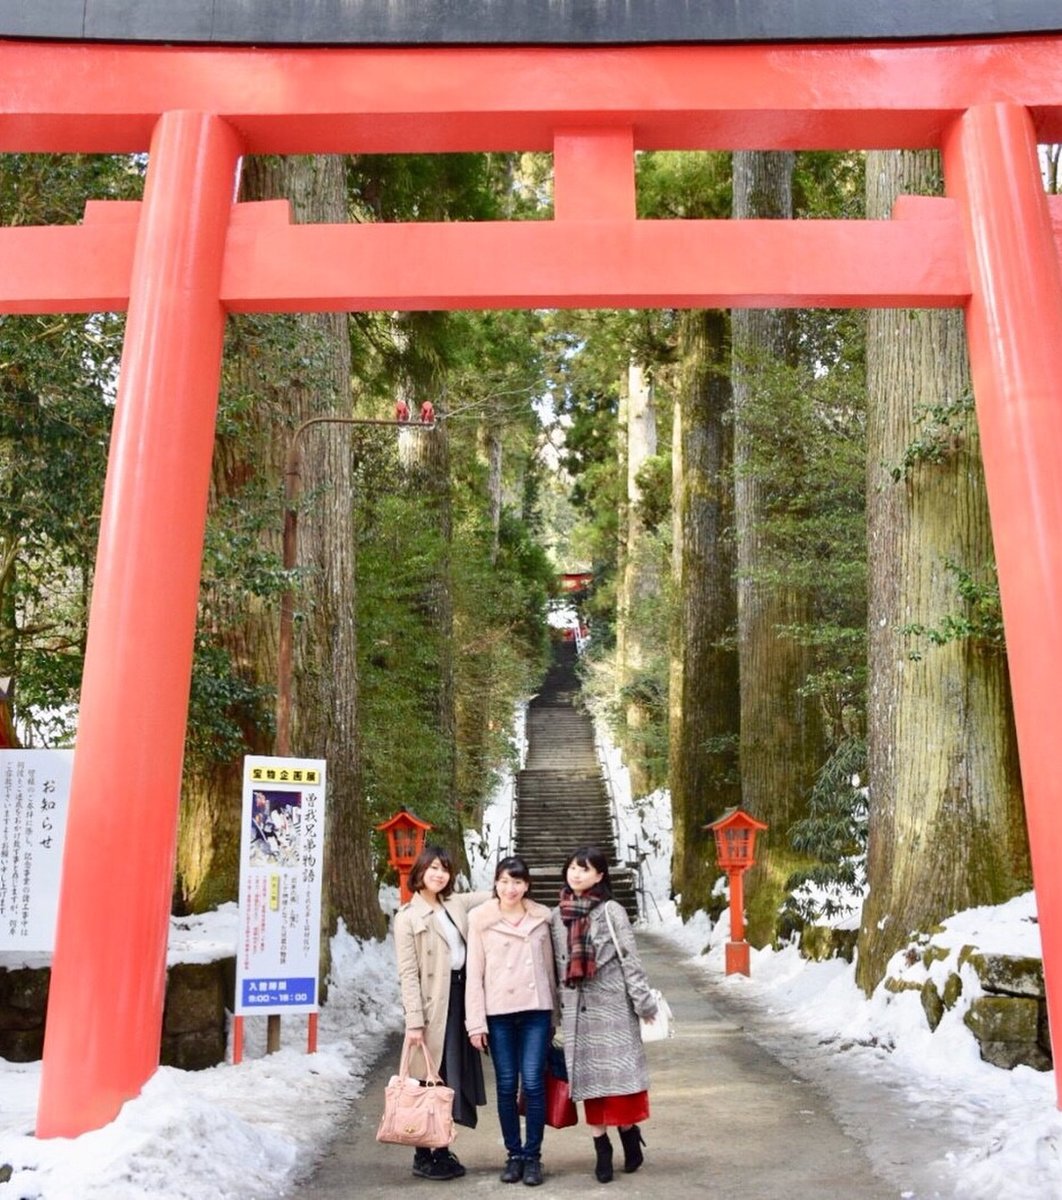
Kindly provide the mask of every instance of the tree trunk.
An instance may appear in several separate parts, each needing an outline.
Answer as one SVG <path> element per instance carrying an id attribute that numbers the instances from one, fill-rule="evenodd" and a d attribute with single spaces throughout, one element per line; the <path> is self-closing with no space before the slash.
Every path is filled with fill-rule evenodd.
<path id="1" fill-rule="evenodd" d="M 735 435 L 735 498 L 738 582 L 738 636 L 741 699 L 740 754 L 743 806 L 771 827 L 758 843 L 758 866 L 747 875 L 748 939 L 754 945 L 768 944 L 774 936 L 777 911 L 787 878 L 798 862 L 788 845 L 789 826 L 807 812 L 808 795 L 824 753 L 821 724 L 816 706 L 797 692 L 812 669 L 811 653 L 783 632 L 787 627 L 809 623 L 809 596 L 775 577 L 763 527 L 770 499 L 751 466 L 752 446 L 746 411 L 756 402 L 757 376 L 779 362 L 793 361 L 794 324 L 791 313 L 780 310 L 734 310 L 732 318 Z M 738 152 L 733 157 L 735 219 L 792 218 L 792 152 Z"/>
<path id="2" fill-rule="evenodd" d="M 462 821 L 457 791 L 455 667 L 454 660 L 454 610 L 452 590 L 450 549 L 453 523 L 450 481 L 450 453 L 445 412 L 441 400 L 436 406 L 437 421 L 433 428 L 410 427 L 399 432 L 399 453 L 406 489 L 418 497 L 420 515 L 438 539 L 438 552 L 421 594 L 420 606 L 427 620 L 436 650 L 437 673 L 434 679 L 425 681 L 425 687 L 432 691 L 434 714 L 443 760 L 436 784 L 439 790 L 433 809 L 449 815 L 432 836 L 449 846 L 459 859 L 463 858 Z"/>
<path id="3" fill-rule="evenodd" d="M 357 715 L 357 666 L 355 633 L 353 460 L 350 426 L 337 423 L 312 426 L 300 435 L 302 461 L 298 556 L 300 621 L 296 640 L 291 744 L 295 755 L 328 760 L 328 817 L 324 849 L 324 920 L 330 932 L 341 918 L 351 932 L 364 936 L 382 936 L 385 928 L 372 867 L 372 832 L 361 793 Z M 257 445 L 226 445 L 216 455 L 214 479 L 218 497 L 238 491 L 251 475 L 269 472 L 267 483 L 279 490 L 282 465 L 294 430 L 309 417 L 332 414 L 349 418 L 351 407 L 349 320 L 344 314 L 306 314 L 291 319 L 292 344 L 278 343 L 269 362 L 261 363 L 255 353 L 238 368 L 260 400 L 271 400 L 273 423 L 261 429 Z M 347 218 L 343 159 L 333 156 L 302 156 L 294 158 L 248 158 L 244 163 L 242 183 L 244 199 L 289 198 L 295 222 L 342 222 Z M 276 614 L 270 610 L 249 613 L 245 628 L 234 632 L 239 651 L 260 681 L 276 681 Z M 223 788 L 228 797 L 225 830 L 212 838 L 219 849 L 236 841 L 231 819 L 240 802 L 235 763 L 222 767 L 188 799 L 188 839 L 203 825 L 204 801 Z M 260 732 L 246 752 L 260 752 Z M 263 535 L 276 548 L 280 521 L 275 533 Z"/>
<path id="4" fill-rule="evenodd" d="M 937 643 L 909 631 L 914 626 L 940 630 L 946 617 L 965 614 L 954 567 L 983 582 L 993 577 L 993 550 L 978 442 L 972 409 L 961 313 L 947 311 L 872 311 L 867 340 L 869 627 L 868 768 L 870 787 L 868 891 L 859 939 L 857 980 L 868 994 L 883 977 L 888 960 L 912 935 L 969 906 L 999 904 L 1030 885 L 1030 869 L 1004 653 L 973 636 Z M 940 169 L 936 151 L 871 152 L 867 162 L 867 219 L 887 219 L 897 193 L 939 193 Z"/>
<path id="5" fill-rule="evenodd" d="M 688 312 L 683 321 L 684 380 L 676 402 L 673 431 L 673 588 L 675 600 L 671 642 L 669 776 L 673 825 L 672 891 L 680 897 L 680 913 L 685 919 L 708 906 L 715 875 L 712 837 L 702 827 L 741 801 L 737 757 L 740 713 L 737 654 L 732 641 L 737 616 L 732 537 L 733 505 L 731 390 L 726 364 L 726 315 L 720 311 Z"/>
<path id="6" fill-rule="evenodd" d="M 623 627 L 623 658 L 618 662 L 621 685 L 624 691 L 625 761 L 629 769 L 632 793 L 635 797 L 645 795 L 653 786 L 644 732 L 651 722 L 651 713 L 646 699 L 640 695 L 640 681 L 645 675 L 649 657 L 644 638 L 648 628 L 639 615 L 639 606 L 659 592 L 660 580 L 656 563 L 647 544 L 645 525 L 639 510 L 641 495 L 638 473 L 657 448 L 656 414 L 652 384 L 644 365 L 633 361 L 628 366 L 626 463 L 627 499 L 626 547 L 618 618 Z"/>
<path id="7" fill-rule="evenodd" d="M 482 426 L 482 437 L 486 445 L 486 456 L 488 472 L 488 496 L 491 530 L 491 548 L 490 559 L 492 566 L 496 564 L 498 558 L 503 495 L 503 445 L 501 428 L 498 423 L 491 421 Z"/>

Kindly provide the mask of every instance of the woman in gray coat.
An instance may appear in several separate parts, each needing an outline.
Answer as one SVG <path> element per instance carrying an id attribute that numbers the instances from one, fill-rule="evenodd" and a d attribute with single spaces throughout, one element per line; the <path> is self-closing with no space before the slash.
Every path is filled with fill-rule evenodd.
<path id="1" fill-rule="evenodd" d="M 617 1126 L 624 1151 L 624 1171 L 633 1172 L 643 1163 L 640 1121 L 649 1118 L 648 1073 L 638 1018 L 655 1019 L 656 1005 L 638 955 L 630 922 L 623 907 L 612 899 L 607 858 L 599 848 L 586 846 L 574 850 L 563 866 L 565 882 L 551 925 L 561 1004 L 565 1055 L 572 1099 L 584 1101 L 586 1121 L 594 1137 L 596 1178 L 603 1183 L 613 1179 L 612 1148 L 607 1127 Z"/>

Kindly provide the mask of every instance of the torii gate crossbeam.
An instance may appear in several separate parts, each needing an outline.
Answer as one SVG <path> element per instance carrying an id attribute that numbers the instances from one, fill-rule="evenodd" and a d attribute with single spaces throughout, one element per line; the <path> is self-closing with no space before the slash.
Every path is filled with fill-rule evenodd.
<path id="1" fill-rule="evenodd" d="M 958 306 L 965 310 L 1002 594 L 1052 1029 L 1062 1029 L 1062 786 L 1052 765 L 1061 721 L 1048 700 L 1062 675 L 1062 381 L 1054 356 L 1062 342 L 1061 212 L 1043 194 L 1035 143 L 1062 140 L 1062 37 L 1044 36 L 930 43 L 522 48 L 233 49 L 0 42 L 0 151 L 150 151 L 143 203 L 92 203 L 80 228 L 0 229 L 0 312 L 129 310 L 91 611 L 37 1129 L 42 1136 L 76 1134 L 108 1122 L 157 1066 L 177 805 L 223 325 L 227 312 L 534 306 Z M 556 176 L 552 222 L 292 227 L 285 206 L 232 204 L 241 153 L 396 153 L 552 149 Z M 940 147 L 944 152 L 947 200 L 902 199 L 890 222 L 660 222 L 635 220 L 634 154 L 641 149 L 851 149 Z"/>

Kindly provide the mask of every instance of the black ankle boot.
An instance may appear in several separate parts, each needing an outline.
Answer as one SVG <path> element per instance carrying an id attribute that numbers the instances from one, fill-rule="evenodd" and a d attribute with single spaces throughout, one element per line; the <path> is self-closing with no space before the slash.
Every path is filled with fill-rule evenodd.
<path id="1" fill-rule="evenodd" d="M 523 1183 L 527 1186 L 538 1186 L 542 1184 L 543 1178 L 541 1160 L 537 1156 L 525 1159 L 523 1174 Z"/>
<path id="2" fill-rule="evenodd" d="M 413 1167 L 412 1169 L 415 1176 L 426 1178 L 432 1178 L 432 1151 L 430 1148 L 416 1147 L 414 1153 Z"/>
<path id="3" fill-rule="evenodd" d="M 639 1126 L 635 1124 L 626 1129 L 620 1128 L 619 1134 L 624 1150 L 624 1172 L 633 1174 L 642 1164 L 645 1159 L 640 1146 L 645 1145 Z"/>
<path id="4" fill-rule="evenodd" d="M 607 1132 L 599 1136 L 593 1138 L 596 1155 L 595 1176 L 600 1183 L 607 1183 L 613 1179 L 613 1148 Z"/>
<path id="5" fill-rule="evenodd" d="M 515 1183 L 520 1181 L 523 1177 L 525 1166 L 524 1160 L 521 1155 L 509 1153 L 506 1164 L 500 1176 L 500 1181 L 504 1183 Z"/>
<path id="6" fill-rule="evenodd" d="M 432 1158 L 435 1171 L 435 1177 L 444 1176 L 448 1178 L 460 1178 L 466 1174 L 466 1169 L 449 1149 L 444 1147 L 433 1151 Z"/>

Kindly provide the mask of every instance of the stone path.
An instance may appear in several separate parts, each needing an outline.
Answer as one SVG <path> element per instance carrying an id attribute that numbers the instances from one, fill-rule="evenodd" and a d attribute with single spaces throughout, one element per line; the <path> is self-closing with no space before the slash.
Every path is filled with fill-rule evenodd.
<path id="1" fill-rule="evenodd" d="M 639 943 L 650 978 L 667 996 L 676 1015 L 677 1033 L 671 1041 L 649 1045 L 652 1117 L 645 1125 L 646 1163 L 636 1175 L 617 1174 L 605 1196 L 681 1200 L 936 1200 L 953 1195 L 932 1163 L 939 1154 L 931 1128 L 922 1128 L 900 1098 L 859 1077 L 847 1078 L 840 1062 L 825 1091 L 810 1080 L 822 1072 L 804 1069 L 787 1054 L 784 1062 L 759 1043 L 772 1037 L 769 1020 L 750 1038 L 744 1017 L 697 968 L 686 965 L 667 941 L 639 932 Z M 461 1128 L 454 1149 L 469 1170 L 463 1179 L 442 1184 L 413 1178 L 410 1151 L 374 1141 L 384 1085 L 399 1059 L 400 1039 L 396 1033 L 316 1173 L 288 1195 L 305 1200 L 367 1200 L 448 1189 L 455 1195 L 496 1195 L 507 1187 L 497 1180 L 504 1156 L 493 1106 L 492 1068 L 486 1064 L 489 1100 L 474 1131 Z M 560 1131 L 547 1130 L 543 1159 L 547 1180 L 536 1192 L 540 1200 L 552 1200 L 601 1189 L 592 1174 L 592 1147 L 584 1125 Z M 514 1184 L 510 1199 L 526 1194 Z"/>

